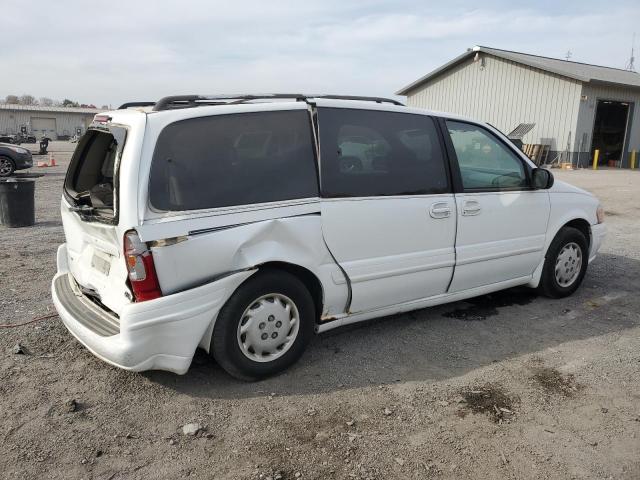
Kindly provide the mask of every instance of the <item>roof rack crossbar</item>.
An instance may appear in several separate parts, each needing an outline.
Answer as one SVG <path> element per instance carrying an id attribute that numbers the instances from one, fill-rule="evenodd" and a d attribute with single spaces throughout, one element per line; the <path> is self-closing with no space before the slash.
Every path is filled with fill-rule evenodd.
<path id="1" fill-rule="evenodd" d="M 297 93 L 276 93 L 272 94 L 245 94 L 223 95 L 189 95 L 169 96 L 161 99 L 153 105 L 153 111 L 159 111 L 175 109 L 227 104 L 237 104 L 255 100 L 284 99 L 294 99 L 297 101 L 309 101 L 309 99 L 318 98 L 342 100 L 369 101 L 380 103 L 389 103 L 399 106 L 405 106 L 400 102 L 396 100 L 380 97 L 357 96 L 337 95 L 308 95 Z M 149 106 L 146 101 L 144 106 Z"/>
<path id="2" fill-rule="evenodd" d="M 143 107 L 154 106 L 156 102 L 140 101 L 136 102 L 128 102 L 123 104 L 118 107 L 118 110 L 121 110 L 133 107 Z"/>

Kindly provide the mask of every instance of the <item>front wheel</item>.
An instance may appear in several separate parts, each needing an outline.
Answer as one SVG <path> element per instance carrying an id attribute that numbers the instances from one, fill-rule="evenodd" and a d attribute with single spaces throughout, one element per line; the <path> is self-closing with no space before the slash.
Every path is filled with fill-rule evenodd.
<path id="1" fill-rule="evenodd" d="M 538 289 L 542 294 L 551 298 L 560 298 L 568 296 L 574 293 L 583 281 L 588 265 L 588 240 L 580 230 L 572 227 L 563 227 L 558 233 L 552 242 L 547 252 L 540 283 Z"/>
<path id="2" fill-rule="evenodd" d="M 7 177 L 13 174 L 15 170 L 15 166 L 13 162 L 10 158 L 6 157 L 0 157 L 0 177 Z"/>
<path id="3" fill-rule="evenodd" d="M 234 293 L 221 310 L 216 321 L 212 338 L 210 351 L 218 363 L 234 377 L 245 380 L 255 380 L 279 373 L 297 361 L 313 335 L 315 309 L 311 295 L 303 283 L 294 276 L 286 272 L 274 269 L 261 271 L 251 277 Z"/>

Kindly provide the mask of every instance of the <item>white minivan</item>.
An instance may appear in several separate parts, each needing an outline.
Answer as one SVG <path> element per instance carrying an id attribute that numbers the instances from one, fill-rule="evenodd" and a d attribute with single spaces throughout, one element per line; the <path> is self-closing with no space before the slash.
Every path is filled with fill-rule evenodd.
<path id="1" fill-rule="evenodd" d="M 557 299 L 577 290 L 604 237 L 603 210 L 592 194 L 554 179 L 549 170 L 538 168 L 501 133 L 488 124 L 456 116 L 406 107 L 393 100 L 366 97 L 277 95 L 167 97 L 155 103 L 124 104 L 119 110 L 99 114 L 77 145 L 65 179 L 61 213 L 67 242 L 59 247 L 52 293 L 57 312 L 71 333 L 100 359 L 132 371 L 159 369 L 185 374 L 198 347 L 208 351 L 227 372 L 241 379 L 258 379 L 283 370 L 297 360 L 314 334 L 355 322 L 458 300 L 524 284 Z"/>

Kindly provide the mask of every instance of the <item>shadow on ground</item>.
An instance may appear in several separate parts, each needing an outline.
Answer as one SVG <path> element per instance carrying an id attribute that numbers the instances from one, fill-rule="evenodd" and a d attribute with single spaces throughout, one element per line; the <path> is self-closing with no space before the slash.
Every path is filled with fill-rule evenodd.
<path id="1" fill-rule="evenodd" d="M 570 298 L 555 300 L 536 296 L 534 292 L 525 288 L 512 289 L 459 302 L 388 317 L 331 331 L 317 337 L 297 364 L 279 376 L 255 383 L 244 383 L 231 378 L 204 352 L 198 352 L 189 372 L 184 377 L 162 372 L 149 372 L 144 374 L 153 381 L 194 397 L 217 398 L 239 398 L 265 395 L 275 391 L 279 395 L 311 394 L 348 388 L 411 381 L 439 381 L 462 375 L 469 371 L 513 357 L 536 352 L 565 343 L 640 326 L 640 297 L 631 294 L 628 278 L 640 278 L 640 262 L 630 258 L 604 254 L 591 265 L 582 287 Z"/>

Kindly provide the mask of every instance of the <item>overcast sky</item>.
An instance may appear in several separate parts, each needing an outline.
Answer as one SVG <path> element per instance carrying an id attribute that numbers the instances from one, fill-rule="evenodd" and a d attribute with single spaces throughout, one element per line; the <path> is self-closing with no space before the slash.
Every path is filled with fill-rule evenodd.
<path id="1" fill-rule="evenodd" d="M 37 97 L 68 98 L 84 103 L 113 104 L 136 100 L 155 100 L 164 95 L 194 93 L 281 92 L 313 92 L 389 96 L 407 84 L 477 44 L 561 58 L 571 49 L 573 60 L 624 68 L 630 54 L 632 34 L 636 28 L 636 51 L 640 50 L 640 1 L 549 1 L 485 0 L 481 2 L 400 0 L 392 1 L 364 0 L 232 1 L 180 0 L 75 1 L 33 2 L 21 0 L 1 0 L 0 95 L 29 93 Z"/>

